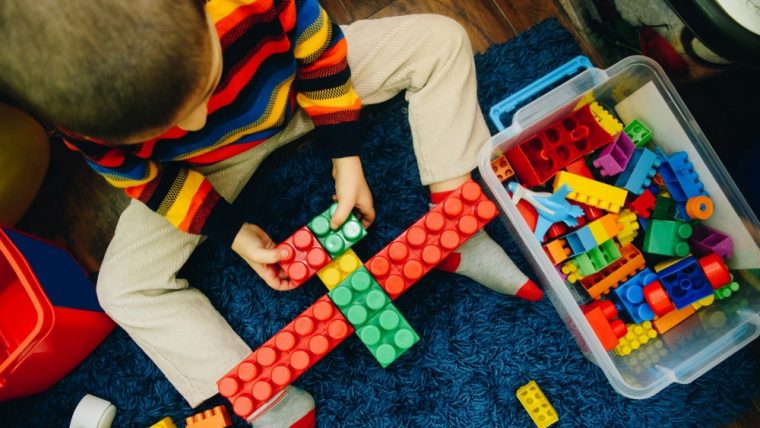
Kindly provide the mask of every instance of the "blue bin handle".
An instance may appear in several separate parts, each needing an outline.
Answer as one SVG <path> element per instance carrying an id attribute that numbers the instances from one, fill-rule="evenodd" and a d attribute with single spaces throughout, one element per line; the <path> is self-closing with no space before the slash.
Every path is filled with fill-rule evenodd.
<path id="1" fill-rule="evenodd" d="M 579 55 L 529 84 L 510 96 L 494 105 L 490 109 L 489 116 L 499 131 L 503 130 L 505 126 L 501 121 L 500 117 L 506 113 L 513 112 L 517 107 L 529 99 L 565 78 L 571 77 L 579 72 L 579 70 L 585 70 L 593 67 L 589 59 L 585 56 Z"/>

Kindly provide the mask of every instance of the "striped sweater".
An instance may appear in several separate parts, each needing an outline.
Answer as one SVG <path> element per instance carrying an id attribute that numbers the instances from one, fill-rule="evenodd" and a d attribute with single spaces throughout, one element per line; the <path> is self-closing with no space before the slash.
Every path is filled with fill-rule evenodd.
<path id="1" fill-rule="evenodd" d="M 243 215 L 217 192 L 208 180 L 193 167 L 219 162 L 259 145 L 283 129 L 297 107 L 303 108 L 314 123 L 317 139 L 333 158 L 354 155 L 358 152 L 357 122 L 360 109 L 360 101 L 351 84 L 346 42 L 339 27 L 333 23 L 316 0 L 209 0 L 204 8 L 215 25 L 222 45 L 223 63 L 222 77 L 209 102 L 207 122 L 204 128 L 195 132 L 188 132 L 175 127 L 157 138 L 140 144 L 114 147 L 61 131 L 68 147 L 81 153 L 92 168 L 114 186 L 124 189 L 129 196 L 144 203 L 182 231 L 205 235 L 229 247 L 243 223 Z"/>

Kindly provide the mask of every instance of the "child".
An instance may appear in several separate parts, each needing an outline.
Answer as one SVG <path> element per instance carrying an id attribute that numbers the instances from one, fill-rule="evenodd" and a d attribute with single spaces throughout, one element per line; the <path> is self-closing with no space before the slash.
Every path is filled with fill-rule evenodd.
<path id="1" fill-rule="evenodd" d="M 38 115 L 56 125 L 70 148 L 80 152 L 94 170 L 134 199 L 122 214 L 102 264 L 97 289 L 101 305 L 153 360 L 192 407 L 216 394 L 215 381 L 251 352 L 204 296 L 176 274 L 205 235 L 239 254 L 269 286 L 280 291 L 294 288 L 276 264 L 283 256 L 261 226 L 247 223 L 231 204 L 267 154 L 313 129 L 317 141 L 332 158 L 338 208 L 330 222 L 336 228 L 354 209 L 365 227 L 373 223 L 375 211 L 358 153 L 357 122 L 361 105 L 383 102 L 404 90 L 409 104 L 409 117 L 422 184 L 430 186 L 432 203 L 438 202 L 467 179 L 476 164 L 476 152 L 489 135 L 476 98 L 476 80 L 470 43 L 461 25 L 433 14 L 361 21 L 339 29 L 315 0 L 211 0 L 204 4 L 191 0 L 141 0 L 130 2 L 99 0 L 5 2 L 0 8 L 1 90 Z M 543 294 L 484 232 L 478 233 L 439 266 L 443 270 L 460 273 L 496 291 L 538 301 Z M 256 412 L 249 420 L 256 426 L 287 426 L 314 423 L 314 401 L 308 393 L 291 386 Z"/>

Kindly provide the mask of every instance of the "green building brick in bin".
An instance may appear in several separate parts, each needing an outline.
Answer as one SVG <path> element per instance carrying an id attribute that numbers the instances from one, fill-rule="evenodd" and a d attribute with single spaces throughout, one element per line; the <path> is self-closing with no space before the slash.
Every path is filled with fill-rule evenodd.
<path id="1" fill-rule="evenodd" d="M 658 195 L 656 198 L 655 206 L 651 217 L 657 219 L 667 220 L 671 220 L 675 219 L 676 207 L 676 202 L 672 199 L 666 196 Z"/>
<path id="2" fill-rule="evenodd" d="M 641 148 L 647 145 L 651 141 L 652 137 L 652 131 L 648 128 L 640 121 L 637 119 L 635 119 L 627 125 L 624 129 L 624 131 L 635 145 L 636 147 Z"/>
<path id="3" fill-rule="evenodd" d="M 609 239 L 591 250 L 576 257 L 571 261 L 578 267 L 578 275 L 585 276 L 598 272 L 620 258 L 621 254 L 613 239 Z"/>
<path id="4" fill-rule="evenodd" d="M 406 320 L 393 305 L 389 304 L 365 325 L 356 331 L 360 339 L 364 343 L 381 366 L 385 368 L 419 341 L 419 337 Z"/>
<path id="5" fill-rule="evenodd" d="M 667 256 L 684 257 L 689 254 L 690 249 L 687 239 L 693 234 L 693 227 L 687 223 L 682 222 L 656 219 L 651 219 L 647 228 L 642 250 L 647 253 Z"/>
<path id="6" fill-rule="evenodd" d="M 364 266 L 361 266 L 327 294 L 347 319 L 357 330 L 363 326 L 381 310 L 390 303 L 390 299 L 370 274 Z"/>
<path id="7" fill-rule="evenodd" d="M 350 214 L 348 218 L 340 228 L 336 230 L 330 229 L 330 220 L 337 207 L 337 203 L 333 203 L 327 210 L 314 218 L 309 222 L 308 227 L 314 234 L 322 245 L 332 258 L 334 258 L 341 254 L 352 246 L 367 234 L 361 223 L 354 214 Z"/>

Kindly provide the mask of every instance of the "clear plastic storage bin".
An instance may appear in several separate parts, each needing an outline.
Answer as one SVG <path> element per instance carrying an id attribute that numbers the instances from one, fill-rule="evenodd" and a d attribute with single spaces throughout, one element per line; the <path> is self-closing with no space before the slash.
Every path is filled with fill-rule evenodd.
<path id="1" fill-rule="evenodd" d="M 625 59 L 605 70 L 590 68 L 517 111 L 510 126 L 490 139 L 480 153 L 479 168 L 488 190 L 501 209 L 501 217 L 530 261 L 552 303 L 575 338 L 585 356 L 601 368 L 614 388 L 624 396 L 639 399 L 651 397 L 673 382 L 690 383 L 760 335 L 760 224 L 662 69 L 653 61 L 643 56 L 634 56 Z M 734 255 L 726 262 L 741 288 L 737 294 L 701 309 L 686 321 L 625 357 L 604 350 L 578 305 L 590 301 L 588 296 L 567 285 L 547 256 L 509 197 L 505 187 L 492 171 L 491 162 L 512 146 L 561 118 L 592 97 L 627 123 L 638 117 L 652 130 L 654 143 L 667 152 L 686 151 L 715 206 L 715 213 L 705 224 L 729 234 L 734 242 Z"/>

